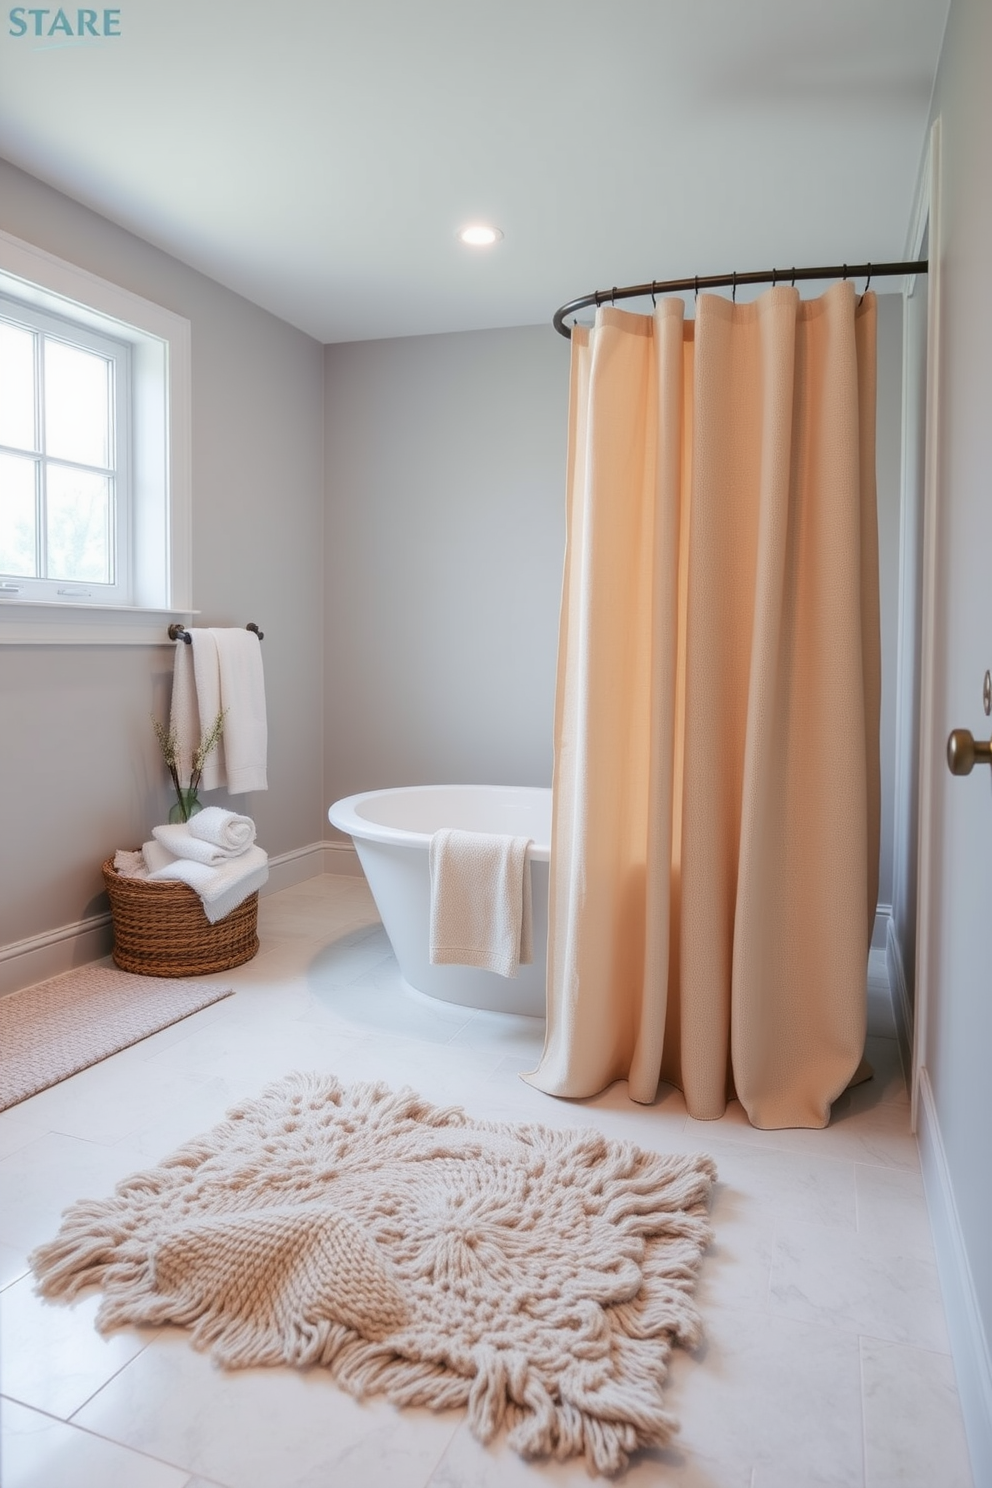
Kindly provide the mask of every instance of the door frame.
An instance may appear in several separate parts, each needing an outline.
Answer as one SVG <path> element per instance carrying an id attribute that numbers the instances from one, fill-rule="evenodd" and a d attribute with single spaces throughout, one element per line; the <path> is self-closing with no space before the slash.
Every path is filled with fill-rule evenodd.
<path id="1" fill-rule="evenodd" d="M 941 762 L 940 747 L 935 737 L 934 701 L 937 614 L 936 605 L 938 562 L 938 457 L 940 358 L 941 263 L 941 123 L 939 115 L 933 122 L 918 184 L 908 250 L 914 258 L 928 242 L 928 301 L 927 312 L 921 608 L 920 615 L 920 704 L 919 708 L 918 833 L 915 969 L 910 1087 L 912 1131 L 917 1132 L 921 1074 L 927 1065 L 930 997 L 933 972 L 933 927 L 936 897 L 934 871 L 934 785 Z"/>

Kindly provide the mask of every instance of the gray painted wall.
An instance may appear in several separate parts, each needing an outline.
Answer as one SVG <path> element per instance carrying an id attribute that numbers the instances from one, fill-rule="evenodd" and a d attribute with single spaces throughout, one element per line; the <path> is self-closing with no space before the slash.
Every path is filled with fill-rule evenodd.
<path id="1" fill-rule="evenodd" d="M 191 322 L 193 402 L 194 598 L 201 624 L 243 624 L 252 618 L 265 630 L 264 655 L 270 733 L 269 791 L 230 802 L 256 817 L 260 842 L 274 855 L 322 838 L 321 729 L 323 470 L 322 348 L 312 339 L 0 160 L 0 228 L 188 317 Z M 156 647 L 0 646 L 0 776 L 3 799 L 3 840 L 0 859 L 0 947 L 40 934 L 105 908 L 99 863 L 117 847 L 138 845 L 169 807 L 168 782 L 151 729 L 150 714 L 166 718 L 173 646 Z"/>
<path id="2" fill-rule="evenodd" d="M 326 555 L 325 789 L 328 803 L 359 790 L 430 782 L 548 785 L 551 777 L 555 662 L 564 542 L 564 473 L 569 365 L 569 345 L 548 326 L 333 345 L 325 348 L 327 508 Z"/>

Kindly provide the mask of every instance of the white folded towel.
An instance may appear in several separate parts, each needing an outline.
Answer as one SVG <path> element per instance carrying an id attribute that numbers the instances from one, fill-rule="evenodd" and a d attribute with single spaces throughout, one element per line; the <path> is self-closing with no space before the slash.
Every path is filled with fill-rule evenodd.
<path id="1" fill-rule="evenodd" d="M 159 825 L 153 828 L 153 837 L 175 857 L 214 867 L 218 867 L 241 856 L 250 847 L 250 843 L 235 851 L 228 850 L 192 835 L 189 822 Z"/>
<path id="2" fill-rule="evenodd" d="M 434 964 L 457 964 L 485 968 L 505 977 L 516 977 L 520 965 L 532 962 L 532 905 L 529 851 L 531 839 L 500 834 L 475 833 L 443 828 L 432 835 L 429 851 L 431 891 L 430 936 L 430 961 Z"/>
<path id="3" fill-rule="evenodd" d="M 267 789 L 267 723 L 261 648 L 257 634 L 246 629 L 211 629 L 216 647 L 220 682 L 220 705 L 225 711 L 222 745 L 227 788 L 233 795 Z"/>
<path id="4" fill-rule="evenodd" d="M 255 824 L 251 818 L 216 806 L 208 806 L 190 818 L 186 824 L 191 837 L 215 846 L 230 856 L 235 856 L 244 851 L 254 843 L 256 834 Z"/>
<path id="5" fill-rule="evenodd" d="M 179 881 L 187 883 L 200 897 L 207 920 L 216 924 L 268 880 L 268 853 L 255 845 L 236 858 L 228 859 L 216 867 L 184 858 L 175 858 L 157 839 L 143 846 L 143 852 L 150 869 L 149 881 Z M 162 854 L 169 860 L 163 862 Z"/>
<path id="6" fill-rule="evenodd" d="M 169 865 L 176 860 L 174 854 L 170 852 L 154 838 L 143 844 L 142 853 L 149 876 L 159 869 Z"/>
<path id="7" fill-rule="evenodd" d="M 117 850 L 114 855 L 113 866 L 120 877 L 129 877 L 146 878 L 149 874 L 142 850 Z"/>

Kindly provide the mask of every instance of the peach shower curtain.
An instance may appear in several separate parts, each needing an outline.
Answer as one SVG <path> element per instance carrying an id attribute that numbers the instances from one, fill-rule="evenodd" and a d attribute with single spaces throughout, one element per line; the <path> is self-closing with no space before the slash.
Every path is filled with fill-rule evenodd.
<path id="1" fill-rule="evenodd" d="M 875 297 L 843 281 L 813 302 L 782 286 L 743 306 L 709 294 L 698 298 L 695 323 L 685 321 L 681 300 L 661 301 L 651 317 L 602 308 L 593 330 L 573 330 L 568 481 L 568 535 L 558 669 L 546 1047 L 531 1083 L 551 1094 L 581 1098 L 624 1078 L 635 1101 L 652 1102 L 661 1078 L 681 1086 L 693 1117 L 717 1118 L 735 1093 L 754 1125 L 821 1127 L 860 1063 L 865 1037 L 865 972 L 878 888 L 880 675 L 875 482 Z"/>

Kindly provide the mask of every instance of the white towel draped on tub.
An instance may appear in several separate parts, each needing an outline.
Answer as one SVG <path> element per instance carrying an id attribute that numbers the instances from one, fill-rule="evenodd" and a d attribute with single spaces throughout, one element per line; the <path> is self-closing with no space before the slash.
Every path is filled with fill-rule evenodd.
<path id="1" fill-rule="evenodd" d="M 267 789 L 267 725 L 261 651 L 258 635 L 246 629 L 193 628 L 188 631 L 192 642 L 177 641 L 174 668 L 171 725 L 177 735 L 182 781 L 188 781 L 192 758 L 204 731 L 209 729 L 222 708 L 225 714 L 222 738 L 205 762 L 200 786 L 204 791 L 225 787 L 233 794 Z"/>
<path id="2" fill-rule="evenodd" d="M 516 977 L 520 965 L 532 962 L 532 912 L 529 850 L 531 838 L 443 829 L 432 835 L 429 851 L 431 891 L 430 936 L 430 961 L 434 964 L 460 964 L 489 970 L 505 977 Z"/>

